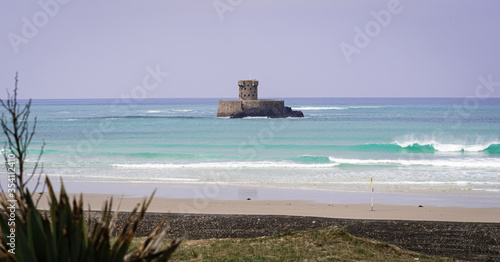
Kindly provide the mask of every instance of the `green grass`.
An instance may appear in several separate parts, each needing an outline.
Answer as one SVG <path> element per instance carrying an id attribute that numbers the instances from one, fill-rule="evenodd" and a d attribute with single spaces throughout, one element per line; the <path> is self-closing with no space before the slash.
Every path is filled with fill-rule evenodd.
<path id="1" fill-rule="evenodd" d="M 455 261 L 451 259 L 428 256 L 404 250 L 389 244 L 354 237 L 342 229 L 326 229 L 288 233 L 265 237 L 242 239 L 220 239 L 198 240 L 184 240 L 171 259 L 175 261 L 279 261 L 413 261 L 417 258 L 421 261 Z M 141 239 L 136 239 L 131 247 L 134 248 Z"/>

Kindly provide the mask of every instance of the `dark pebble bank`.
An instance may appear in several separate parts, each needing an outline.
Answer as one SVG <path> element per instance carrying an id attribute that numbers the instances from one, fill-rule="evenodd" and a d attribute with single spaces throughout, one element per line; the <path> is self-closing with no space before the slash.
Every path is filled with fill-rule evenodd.
<path id="1" fill-rule="evenodd" d="M 289 216 L 253 215 L 182 214 L 171 214 L 148 212 L 136 233 L 137 237 L 147 236 L 166 215 L 167 217 L 168 237 L 173 238 L 182 236 L 188 239 L 235 238 L 246 238 L 266 236 L 294 231 L 317 229 L 325 229 L 331 226 L 344 228 L 353 235 L 361 237 L 389 243 L 405 249 L 430 255 L 436 255 L 455 258 L 470 261 L 500 261 L 500 223 L 437 222 L 429 221 L 379 220 L 347 219 Z M 125 220 L 128 216 L 129 212 L 120 212 L 118 218 L 116 229 L 121 229 Z M 100 212 L 94 211 L 92 215 L 92 221 L 98 219 Z"/>

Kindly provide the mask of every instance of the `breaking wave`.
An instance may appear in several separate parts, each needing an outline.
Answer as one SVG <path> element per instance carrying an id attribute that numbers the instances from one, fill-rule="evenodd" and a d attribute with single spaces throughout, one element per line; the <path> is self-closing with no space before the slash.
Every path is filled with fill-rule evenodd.
<path id="1" fill-rule="evenodd" d="M 436 151 L 443 152 L 484 152 L 492 154 L 500 154 L 500 143 L 496 142 L 491 142 L 482 144 L 452 143 L 441 143 L 436 141 L 420 142 L 412 142 L 414 141 L 401 142 L 397 141 L 393 143 L 404 149 L 408 149 L 410 151 L 432 152 Z"/>
<path id="2" fill-rule="evenodd" d="M 449 159 L 443 160 L 423 160 L 383 159 L 346 159 L 336 158 L 330 157 L 330 161 L 334 163 L 338 163 L 340 167 L 341 165 L 373 166 L 423 166 L 446 167 L 450 167 L 457 168 L 455 167 L 470 168 L 500 168 L 500 161 L 497 159 L 483 159 L 479 160 L 475 159 L 467 159 L 453 160 Z"/>

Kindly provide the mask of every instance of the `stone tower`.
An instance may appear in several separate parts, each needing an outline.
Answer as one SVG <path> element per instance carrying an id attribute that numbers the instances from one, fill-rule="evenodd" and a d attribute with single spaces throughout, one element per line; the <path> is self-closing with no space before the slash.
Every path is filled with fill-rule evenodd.
<path id="1" fill-rule="evenodd" d="M 258 100 L 258 91 L 257 93 L 258 85 L 258 81 L 256 80 L 240 80 L 238 81 L 239 91 L 239 100 Z"/>
<path id="2" fill-rule="evenodd" d="M 250 116 L 259 117 L 281 118 L 290 117 L 303 117 L 303 113 L 300 111 L 294 111 L 289 107 L 285 107 L 284 100 L 258 99 L 258 93 L 257 91 L 259 82 L 256 80 L 238 80 L 239 92 L 239 100 L 219 100 L 217 113 L 217 117 L 241 118 Z"/>

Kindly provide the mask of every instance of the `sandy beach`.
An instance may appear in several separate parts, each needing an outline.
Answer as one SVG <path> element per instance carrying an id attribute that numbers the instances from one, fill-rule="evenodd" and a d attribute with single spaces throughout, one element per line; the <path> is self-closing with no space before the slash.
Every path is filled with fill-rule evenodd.
<path id="1" fill-rule="evenodd" d="M 331 218 L 364 219 L 403 220 L 434 221 L 479 222 L 500 223 L 500 208 L 472 208 L 450 207 L 390 205 L 377 205 L 372 212 L 370 204 L 325 204 L 308 201 L 302 201 L 292 200 L 288 201 L 268 200 L 244 200 L 182 199 L 154 198 L 148 210 L 149 212 L 168 213 L 214 214 L 261 215 L 305 216 Z M 118 195 L 86 194 L 84 200 L 86 206 L 90 205 L 94 211 L 100 210 L 103 202 L 113 196 L 114 202 L 115 209 L 121 200 L 120 211 L 131 211 L 136 204 L 142 202 L 143 198 L 124 198 Z M 46 210 L 47 204 L 41 203 L 41 208 Z"/>
<path id="2" fill-rule="evenodd" d="M 477 222 L 500 223 L 500 204 L 498 198 L 444 195 L 386 194 L 375 195 L 374 208 L 371 212 L 370 194 L 355 192 L 334 192 L 309 190 L 277 189 L 257 187 L 251 188 L 225 186 L 217 188 L 198 185 L 191 186 L 138 184 L 114 184 L 66 183 L 65 187 L 70 195 L 78 197 L 80 189 L 85 187 L 84 196 L 85 207 L 90 205 L 91 209 L 96 211 L 100 210 L 104 201 L 113 197 L 115 209 L 120 202 L 120 211 L 130 211 L 137 204 L 148 196 L 156 189 L 156 194 L 147 212 L 170 213 L 264 215 L 306 216 L 315 217 L 361 219 L 437 221 Z M 47 209 L 47 201 L 40 201 L 40 208 Z M 59 184 L 54 184 L 55 188 L 59 188 Z M 110 194 L 95 193 L 101 191 Z"/>

